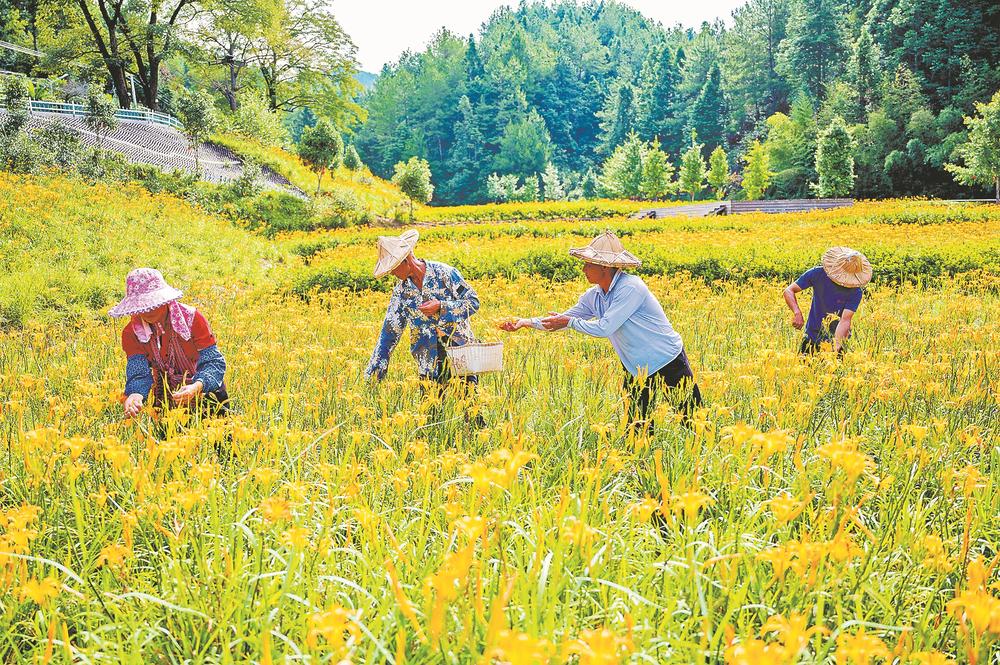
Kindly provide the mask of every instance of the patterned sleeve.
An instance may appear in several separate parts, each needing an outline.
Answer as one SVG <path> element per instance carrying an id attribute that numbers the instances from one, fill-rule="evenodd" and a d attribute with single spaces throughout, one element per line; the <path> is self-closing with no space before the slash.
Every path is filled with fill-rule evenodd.
<path id="1" fill-rule="evenodd" d="M 480 306 L 479 298 L 474 288 L 465 281 L 457 269 L 452 268 L 449 276 L 452 299 L 442 301 L 440 319 L 441 323 L 456 323 L 469 318 L 479 310 Z"/>
<path id="2" fill-rule="evenodd" d="M 214 344 L 200 350 L 197 366 L 197 370 L 194 376 L 194 380 L 201 380 L 203 384 L 203 391 L 207 393 L 216 391 L 222 386 L 227 363 L 216 345 Z"/>
<path id="3" fill-rule="evenodd" d="M 151 368 L 147 358 L 141 353 L 128 356 L 126 368 L 126 381 L 124 389 L 124 393 L 126 397 L 133 394 L 138 394 L 146 398 L 149 394 L 153 386 L 153 380 Z"/>
<path id="4" fill-rule="evenodd" d="M 383 379 L 386 374 L 390 357 L 393 350 L 398 343 L 406 326 L 406 322 L 403 311 L 400 293 L 397 289 L 393 291 L 377 344 L 371 356 L 365 372 L 367 378 Z"/>

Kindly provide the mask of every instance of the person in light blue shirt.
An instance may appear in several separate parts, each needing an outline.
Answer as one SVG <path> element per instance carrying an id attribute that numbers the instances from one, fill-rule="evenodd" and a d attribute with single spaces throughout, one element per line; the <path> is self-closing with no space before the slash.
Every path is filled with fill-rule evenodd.
<path id="1" fill-rule="evenodd" d="M 626 373 L 625 385 L 631 396 L 630 419 L 641 424 L 647 421 L 651 404 L 656 395 L 667 390 L 680 390 L 689 384 L 691 393 L 682 401 L 681 410 L 687 417 L 701 402 L 701 395 L 685 352 L 681 336 L 676 332 L 667 318 L 662 307 L 640 277 L 624 272 L 626 268 L 638 267 L 642 263 L 625 249 L 613 233 L 607 231 L 591 242 L 587 247 L 569 250 L 571 255 L 584 261 L 584 273 L 593 287 L 584 293 L 575 306 L 562 313 L 552 313 L 548 316 L 510 321 L 500 327 L 511 332 L 526 327 L 552 331 L 566 328 L 595 337 L 608 338 L 619 357 Z"/>

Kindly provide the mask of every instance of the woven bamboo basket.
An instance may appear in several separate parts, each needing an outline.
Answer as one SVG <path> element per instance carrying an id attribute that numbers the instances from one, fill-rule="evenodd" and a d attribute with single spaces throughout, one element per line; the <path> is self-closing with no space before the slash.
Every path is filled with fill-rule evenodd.
<path id="1" fill-rule="evenodd" d="M 447 347 L 446 351 L 453 376 L 464 376 L 475 375 L 502 370 L 503 364 L 502 358 L 503 342 L 497 342 L 481 343 L 477 342 L 453 347 Z"/>

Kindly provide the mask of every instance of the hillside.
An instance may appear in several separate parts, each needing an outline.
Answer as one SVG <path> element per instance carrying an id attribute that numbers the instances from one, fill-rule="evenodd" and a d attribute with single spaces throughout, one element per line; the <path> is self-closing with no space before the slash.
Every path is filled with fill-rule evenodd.
<path id="1" fill-rule="evenodd" d="M 0 172 L 0 244 L 3 248 L 0 270 L 0 328 L 17 326 L 30 319 L 75 318 L 100 314 L 121 296 L 126 272 L 135 267 L 154 266 L 179 283 L 192 284 L 195 296 L 213 285 L 237 289 L 261 282 L 281 257 L 266 241 L 168 194 L 154 195 L 136 185 L 90 185 L 60 177 L 16 176 Z"/>

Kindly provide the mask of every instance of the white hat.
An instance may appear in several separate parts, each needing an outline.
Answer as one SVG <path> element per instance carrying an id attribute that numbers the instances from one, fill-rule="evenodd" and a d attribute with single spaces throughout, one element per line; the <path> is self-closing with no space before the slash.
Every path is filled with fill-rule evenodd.
<path id="1" fill-rule="evenodd" d="M 419 236 L 417 230 L 409 230 L 398 236 L 379 236 L 377 241 L 378 253 L 378 259 L 374 269 L 374 276 L 378 278 L 388 274 L 399 265 L 413 252 Z"/>
<path id="2" fill-rule="evenodd" d="M 608 267 L 623 268 L 637 267 L 641 265 L 641 261 L 625 249 L 617 236 L 610 231 L 606 231 L 598 236 L 586 247 L 569 249 L 569 254 L 586 262 Z"/>
<path id="3" fill-rule="evenodd" d="M 872 277 L 873 271 L 871 264 L 865 256 L 858 251 L 845 247 L 832 247 L 823 254 L 821 264 L 828 277 L 838 285 L 848 288 L 857 288 L 868 284 Z"/>

